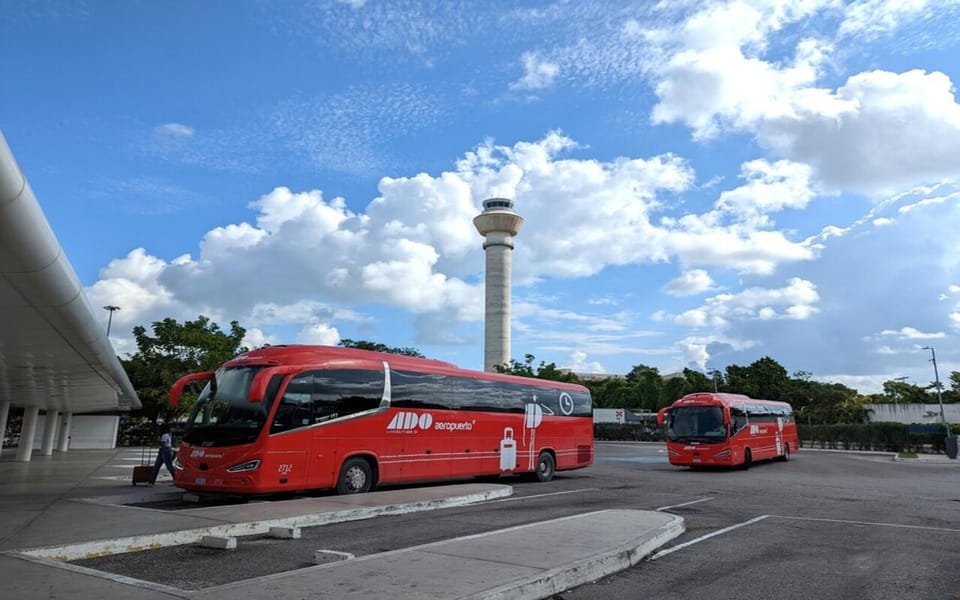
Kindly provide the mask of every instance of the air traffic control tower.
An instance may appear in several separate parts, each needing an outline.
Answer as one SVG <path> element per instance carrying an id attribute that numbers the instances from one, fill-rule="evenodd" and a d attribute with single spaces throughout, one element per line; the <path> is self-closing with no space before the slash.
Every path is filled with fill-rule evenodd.
<path id="1" fill-rule="evenodd" d="M 490 372 L 496 371 L 496 366 L 509 363 L 511 348 L 510 310 L 511 300 L 511 253 L 513 249 L 513 237 L 517 235 L 523 223 L 523 218 L 514 211 L 512 200 L 504 198 L 491 198 L 483 201 L 483 212 L 474 218 L 473 222 L 479 233 L 485 237 L 483 247 L 485 251 L 485 305 L 484 328 L 484 370 Z"/>

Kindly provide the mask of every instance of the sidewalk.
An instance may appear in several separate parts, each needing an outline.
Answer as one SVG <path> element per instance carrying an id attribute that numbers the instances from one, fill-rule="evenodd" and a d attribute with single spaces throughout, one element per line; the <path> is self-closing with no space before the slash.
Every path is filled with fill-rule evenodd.
<path id="1" fill-rule="evenodd" d="M 246 537 L 282 527 L 291 535 L 295 528 L 464 505 L 512 495 L 511 486 L 492 484 L 465 484 L 408 488 L 350 496 L 332 496 L 175 510 L 158 510 L 128 505 L 132 503 L 162 502 L 180 495 L 172 486 L 132 487 L 127 476 L 138 459 L 127 449 L 108 451 L 76 451 L 19 464 L 0 456 L 0 597 L 19 599 L 68 597 L 72 600 L 195 598 L 215 600 L 241 598 L 293 599 L 313 596 L 339 598 L 380 597 L 413 598 L 543 598 L 629 567 L 684 531 L 681 517 L 652 511 L 610 510 L 582 514 L 377 554 L 347 559 L 192 591 L 95 570 L 65 561 L 199 542 L 206 536 L 218 543 L 246 544 Z M 230 550 L 224 550 L 223 561 L 231 560 Z"/>

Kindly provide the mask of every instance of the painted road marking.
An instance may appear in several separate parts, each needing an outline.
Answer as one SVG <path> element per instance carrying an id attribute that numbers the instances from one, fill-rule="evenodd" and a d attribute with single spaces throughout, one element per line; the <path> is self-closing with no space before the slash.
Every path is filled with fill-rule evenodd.
<path id="1" fill-rule="evenodd" d="M 661 512 L 669 510 L 669 509 L 683 507 L 702 502 L 708 501 L 714 499 L 714 497 L 706 497 L 700 499 L 691 501 L 684 503 L 674 505 L 666 506 L 655 509 L 656 511 Z"/>
<path id="2" fill-rule="evenodd" d="M 623 462 L 646 463 L 667 463 L 668 459 L 664 456 L 636 456 L 634 457 L 603 457 L 599 459 L 602 462 Z"/>
<path id="3" fill-rule="evenodd" d="M 578 489 L 548 493 L 526 496 L 517 496 L 486 502 L 485 504 L 523 500 L 554 496 L 571 494 L 592 491 L 598 491 L 600 488 L 584 488 Z"/>
<path id="4" fill-rule="evenodd" d="M 767 515 L 771 517 L 792 520 L 848 524 L 900 528 L 934 531 L 954 533 L 960 533 L 960 529 L 900 524 L 895 523 L 869 522 L 850 520 L 821 518 L 789 516 L 779 515 Z"/>
<path id="5" fill-rule="evenodd" d="M 678 545 L 656 553 L 651 556 L 649 560 L 653 561 L 677 551 L 692 545 L 711 538 L 766 519 L 771 515 L 762 515 L 760 516 L 738 524 L 718 530 L 690 541 Z"/>

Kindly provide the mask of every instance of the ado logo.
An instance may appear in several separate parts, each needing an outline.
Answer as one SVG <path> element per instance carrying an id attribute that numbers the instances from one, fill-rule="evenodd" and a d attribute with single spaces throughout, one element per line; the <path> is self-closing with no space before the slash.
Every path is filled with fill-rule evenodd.
<path id="1" fill-rule="evenodd" d="M 387 426 L 387 431 L 413 431 L 417 429 L 426 430 L 430 429 L 433 423 L 432 415 L 428 413 L 418 415 L 417 413 L 401 411 L 396 414 Z"/>

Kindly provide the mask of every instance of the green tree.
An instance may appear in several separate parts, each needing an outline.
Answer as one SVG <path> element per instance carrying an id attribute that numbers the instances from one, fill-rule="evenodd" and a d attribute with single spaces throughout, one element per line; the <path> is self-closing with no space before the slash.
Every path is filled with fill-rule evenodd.
<path id="1" fill-rule="evenodd" d="M 509 365 L 496 365 L 497 372 L 519 376 L 536 378 L 548 380 L 580 383 L 579 377 L 570 371 L 560 369 L 554 362 L 548 363 L 541 361 L 538 366 L 534 367 L 535 356 L 529 353 L 524 355 L 524 361 L 520 362 L 515 359 L 511 359 Z"/>
<path id="2" fill-rule="evenodd" d="M 351 348 L 404 355 L 419 358 L 426 358 L 417 349 L 409 347 L 392 347 L 379 343 L 362 340 L 342 339 L 338 345 L 342 347 Z"/>
<path id="3" fill-rule="evenodd" d="M 684 394 L 688 393 L 705 392 L 714 392 L 714 378 L 694 369 L 685 368 L 683 372 L 683 378 L 685 383 Z M 721 376 L 717 370 L 712 373 L 717 379 L 718 383 Z M 675 400 L 683 396 L 678 396 Z"/>
<path id="4" fill-rule="evenodd" d="M 930 401 L 928 394 L 922 387 L 900 380 L 888 380 L 883 383 L 883 393 L 872 395 L 871 400 L 878 403 L 925 403 Z"/>
<path id="5" fill-rule="evenodd" d="M 201 315 L 195 320 L 181 323 L 169 317 L 151 324 L 152 335 L 142 326 L 134 327 L 133 332 L 137 346 L 137 352 L 125 359 L 120 359 L 143 405 L 140 414 L 155 422 L 161 414 L 166 414 L 168 420 L 188 412 L 193 400 L 187 397 L 175 408 L 167 407 L 167 394 L 172 384 L 180 377 L 193 372 L 215 370 L 220 365 L 247 349 L 240 346 L 246 331 L 237 321 L 230 322 L 230 332 L 223 332 L 218 325 L 205 316 Z"/>

